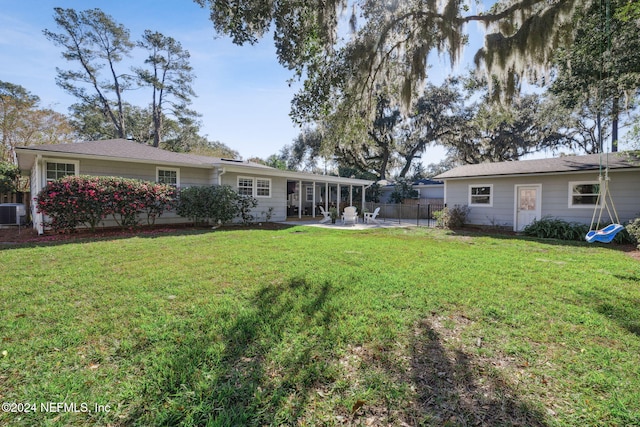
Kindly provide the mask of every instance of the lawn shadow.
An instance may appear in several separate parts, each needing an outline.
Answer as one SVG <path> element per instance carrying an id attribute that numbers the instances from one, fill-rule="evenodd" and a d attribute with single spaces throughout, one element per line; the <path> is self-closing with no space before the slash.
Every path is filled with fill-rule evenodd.
<path id="1" fill-rule="evenodd" d="M 640 307 L 640 299 L 627 297 L 608 290 L 594 288 L 586 292 L 581 292 L 583 296 L 587 298 L 588 303 L 592 305 L 596 311 L 614 321 L 621 327 L 640 338 L 640 310 L 637 308 Z M 638 277 L 634 277 L 615 275 L 618 279 L 628 281 L 639 282 Z"/>
<path id="2" fill-rule="evenodd" d="M 415 412 L 413 416 L 416 425 L 487 426 L 547 426 L 544 414 L 519 398 L 515 389 L 505 381 L 501 373 L 487 360 L 479 360 L 459 349 L 454 350 L 446 348 L 443 342 L 443 336 L 429 319 L 423 319 L 416 327 L 410 347 L 412 380 L 417 390 L 418 395 Z"/>
<path id="3" fill-rule="evenodd" d="M 265 285 L 250 299 L 250 304 L 226 315 L 224 319 L 207 319 L 213 323 L 220 321 L 226 323 L 214 333 L 206 332 L 207 325 L 200 320 L 194 326 L 206 329 L 200 333 L 186 335 L 194 338 L 186 342 L 181 342 L 167 360 L 158 364 L 151 376 L 153 383 L 145 387 L 145 401 L 152 402 L 144 408 L 136 408 L 131 415 L 131 421 L 141 421 L 157 425 L 174 424 L 233 426 L 294 425 L 307 409 L 309 398 L 320 383 L 332 381 L 329 365 L 333 363 L 334 343 L 332 324 L 335 317 L 329 303 L 336 291 L 330 282 L 312 283 L 303 278 L 294 278 L 285 283 Z"/>

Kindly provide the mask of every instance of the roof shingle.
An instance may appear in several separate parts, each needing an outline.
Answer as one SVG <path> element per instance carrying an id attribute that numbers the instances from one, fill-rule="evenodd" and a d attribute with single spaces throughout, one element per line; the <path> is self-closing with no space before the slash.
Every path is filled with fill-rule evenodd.
<path id="1" fill-rule="evenodd" d="M 512 161 L 466 165 L 460 166 L 434 177 L 436 179 L 445 179 L 475 177 L 516 175 L 557 173 L 596 170 L 608 164 L 609 169 L 640 168 L 640 156 L 628 152 L 601 154 L 575 156 L 563 156 L 555 158 Z"/>

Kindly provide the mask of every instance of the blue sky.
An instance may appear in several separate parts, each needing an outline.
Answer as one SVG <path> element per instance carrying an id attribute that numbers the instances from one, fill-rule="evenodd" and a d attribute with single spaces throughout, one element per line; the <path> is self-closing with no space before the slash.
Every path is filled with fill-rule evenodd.
<path id="1" fill-rule="evenodd" d="M 221 141 L 238 152 L 245 159 L 255 156 L 265 158 L 291 143 L 300 131 L 289 119 L 290 101 L 300 85 L 289 86 L 290 72 L 278 64 L 272 38 L 268 36 L 255 46 L 235 46 L 225 37 L 216 38 L 208 12 L 190 0 L 157 1 L 153 0 L 0 0 L 0 80 L 20 85 L 41 98 L 41 105 L 64 113 L 75 100 L 56 85 L 56 67 L 67 69 L 73 66 L 61 58 L 61 49 L 46 39 L 42 32 L 44 28 L 59 33 L 53 19 L 54 7 L 73 8 L 77 10 L 99 8 L 129 29 L 133 40 L 138 40 L 145 29 L 158 31 L 179 41 L 191 55 L 191 64 L 197 77 L 193 85 L 197 97 L 191 106 L 202 115 L 202 134 L 213 140 Z M 422 157 L 425 164 L 438 162 L 445 156 L 442 148 L 432 148 Z M 436 60 L 430 74 L 434 76 L 451 71 L 449 60 Z M 467 48 L 465 58 L 471 57 L 482 41 L 481 33 L 473 32 L 471 41 L 475 48 Z M 146 98 L 135 104 L 142 105 L 149 103 Z M 455 71 L 462 72 L 465 65 L 461 65 Z"/>
<path id="2" fill-rule="evenodd" d="M 41 98 L 41 106 L 50 107 L 65 114 L 74 100 L 55 84 L 56 68 L 71 68 L 71 64 L 61 58 L 61 49 L 46 39 L 42 32 L 44 28 L 59 33 L 53 19 L 54 7 L 72 8 L 82 10 L 98 7 L 129 29 L 133 40 L 139 39 L 145 29 L 158 31 L 179 41 L 191 55 L 191 64 L 197 77 L 193 85 L 197 96 L 192 107 L 202 115 L 202 134 L 206 134 L 210 140 L 219 140 L 240 153 L 245 159 L 253 156 L 266 157 L 277 152 L 296 137 L 300 131 L 289 119 L 290 101 L 298 88 L 287 85 L 292 73 L 278 64 L 272 39 L 267 38 L 257 45 L 240 47 L 221 37 L 216 39 L 208 11 L 189 0 L 175 0 L 164 2 L 156 0 L 100 0 L 87 1 L 59 0 L 0 0 L 0 80 L 20 85 Z"/>

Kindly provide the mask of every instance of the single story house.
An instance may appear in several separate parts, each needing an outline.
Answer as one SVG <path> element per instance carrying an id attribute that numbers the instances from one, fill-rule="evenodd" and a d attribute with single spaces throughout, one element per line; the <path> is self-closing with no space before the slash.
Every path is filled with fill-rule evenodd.
<path id="1" fill-rule="evenodd" d="M 412 182 L 412 188 L 418 192 L 418 199 L 422 205 L 426 205 L 430 203 L 443 203 L 444 197 L 444 183 L 445 182 L 431 179 L 420 179 Z M 391 203 L 391 195 L 395 189 L 395 182 L 386 181 L 378 181 L 381 186 L 380 203 Z"/>
<path id="2" fill-rule="evenodd" d="M 618 153 L 566 156 L 555 158 L 466 165 L 455 168 L 435 177 L 444 181 L 445 202 L 450 208 L 456 205 L 465 205 L 471 208 L 466 222 L 471 225 L 508 227 L 518 232 L 535 220 L 547 216 L 590 225 L 596 208 L 597 195 L 600 190 L 599 177 L 604 176 L 608 164 L 608 187 L 613 200 L 613 204 L 622 224 L 640 216 L 640 157 L 630 152 Z M 604 209 L 602 220 L 614 222 L 615 218 L 609 218 Z"/>
<path id="3" fill-rule="evenodd" d="M 178 187 L 213 185 L 229 185 L 241 194 L 253 196 L 259 201 L 253 213 L 258 219 L 265 218 L 271 207 L 271 221 L 284 221 L 289 216 L 301 217 L 307 215 L 314 217 L 320 215 L 319 207 L 336 206 L 340 212 L 345 206 L 356 204 L 364 207 L 365 191 L 374 181 L 280 170 L 259 164 L 245 161 L 177 153 L 122 139 L 63 144 L 16 147 L 19 169 L 30 176 L 31 193 L 33 198 L 50 181 L 70 175 L 114 176 L 166 183 Z M 31 214 L 34 226 L 39 232 L 43 233 L 43 218 L 32 203 Z M 158 223 L 177 223 L 186 221 L 173 213 L 168 213 L 158 219 Z"/>

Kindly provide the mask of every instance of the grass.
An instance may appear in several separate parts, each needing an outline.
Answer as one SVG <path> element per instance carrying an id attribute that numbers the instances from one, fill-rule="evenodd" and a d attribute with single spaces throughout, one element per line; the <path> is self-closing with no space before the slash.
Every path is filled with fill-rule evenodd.
<path id="1" fill-rule="evenodd" d="M 276 231 L 248 230 L 190 233 L 0 249 L 0 352 L 0 401 L 35 404 L 35 412 L 0 412 L 0 425 L 36 426 L 101 425 L 125 426 L 172 425 L 200 426 L 327 425 L 498 425 L 563 426 L 640 425 L 640 263 L 611 247 L 475 235 L 459 235 L 428 229 L 392 229 L 357 232 L 297 227 Z M 68 404 L 55 412 L 46 412 L 47 402 Z"/>

